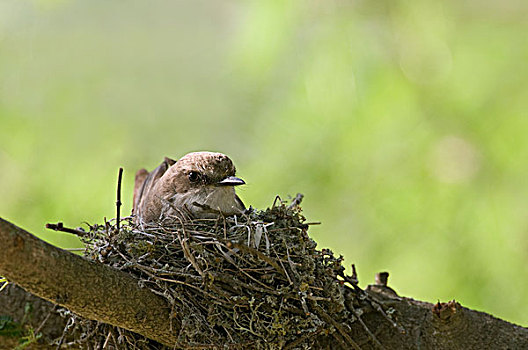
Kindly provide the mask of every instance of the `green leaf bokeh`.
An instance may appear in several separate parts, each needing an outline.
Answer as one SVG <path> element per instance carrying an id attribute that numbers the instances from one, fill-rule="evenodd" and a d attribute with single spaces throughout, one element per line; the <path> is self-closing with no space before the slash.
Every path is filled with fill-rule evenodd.
<path id="1" fill-rule="evenodd" d="M 356 263 L 362 286 L 372 282 L 375 272 L 386 270 L 391 273 L 390 285 L 402 295 L 430 301 L 456 299 L 462 304 L 528 326 L 528 218 L 528 42 L 527 5 L 521 1 L 458 2 L 454 1 L 216 1 L 21 1 L 0 1 L 0 215 L 62 247 L 78 246 L 76 239 L 43 229 L 46 222 L 64 221 L 70 227 L 114 217 L 117 168 L 125 167 L 124 212 L 130 212 L 134 173 L 140 168 L 154 169 L 164 156 L 177 157 L 194 150 L 212 150 L 230 154 L 248 185 L 239 192 L 245 202 L 259 208 L 270 205 L 277 194 L 285 198 L 298 192 L 305 194 L 304 208 L 307 219 L 324 223 L 310 229 L 320 247 L 328 247 L 345 256 L 347 264 Z"/>

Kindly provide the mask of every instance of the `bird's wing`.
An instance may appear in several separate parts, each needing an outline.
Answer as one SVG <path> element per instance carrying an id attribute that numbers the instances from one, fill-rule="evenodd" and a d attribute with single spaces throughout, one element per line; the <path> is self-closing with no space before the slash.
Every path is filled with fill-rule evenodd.
<path id="1" fill-rule="evenodd" d="M 134 214 L 137 212 L 137 208 L 139 203 L 140 193 L 143 187 L 143 185 L 145 181 L 149 174 L 147 170 L 143 168 L 137 171 L 135 177 L 135 182 L 133 196 L 133 205 L 132 214 Z"/>
<path id="2" fill-rule="evenodd" d="M 246 210 L 246 208 L 243 202 L 238 195 L 235 195 L 235 199 L 238 204 L 240 205 L 242 210 Z"/>
<path id="3" fill-rule="evenodd" d="M 162 175 L 167 171 L 169 167 L 177 162 L 171 158 L 165 157 L 164 161 L 155 169 L 149 173 L 144 169 L 139 170 L 136 174 L 134 193 L 134 199 L 133 214 L 138 215 L 138 210 L 141 202 L 143 198 L 147 196 L 149 192 Z"/>

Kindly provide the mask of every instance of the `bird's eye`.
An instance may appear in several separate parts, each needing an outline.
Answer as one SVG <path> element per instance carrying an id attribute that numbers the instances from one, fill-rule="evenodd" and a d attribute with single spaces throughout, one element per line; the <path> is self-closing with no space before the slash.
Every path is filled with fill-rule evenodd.
<path id="1" fill-rule="evenodd" d="M 188 177 L 191 182 L 197 182 L 200 178 L 200 174 L 199 172 L 191 171 L 190 173 L 189 171 Z"/>

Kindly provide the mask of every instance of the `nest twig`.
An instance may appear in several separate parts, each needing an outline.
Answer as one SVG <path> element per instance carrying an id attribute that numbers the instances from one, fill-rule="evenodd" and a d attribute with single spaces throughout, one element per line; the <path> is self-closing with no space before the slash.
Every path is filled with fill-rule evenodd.
<path id="1" fill-rule="evenodd" d="M 243 348 L 275 349 L 282 348 L 308 349 L 314 347 L 324 338 L 333 337 L 342 348 L 359 348 L 344 324 L 359 317 L 353 305 L 359 306 L 367 296 L 357 285 L 357 280 L 344 274 L 341 257 L 335 257 L 329 249 L 317 250 L 316 244 L 307 234 L 308 227 L 299 205 L 302 196 L 297 196 L 292 206 L 282 202 L 264 211 L 250 210 L 242 215 L 215 219 L 183 220 L 171 217 L 160 223 L 136 226 L 131 218 L 123 218 L 119 230 L 117 224 L 94 225 L 80 237 L 86 245 L 85 256 L 136 275 L 142 284 L 167 299 L 174 315 L 180 318 L 182 325 L 175 348 Z M 87 348 L 96 348 L 103 344 L 109 349 L 165 349 L 165 347 L 143 337 L 118 328 L 73 316 L 82 335 L 76 342 Z M 381 347 L 370 330 L 368 335 L 373 343 Z"/>

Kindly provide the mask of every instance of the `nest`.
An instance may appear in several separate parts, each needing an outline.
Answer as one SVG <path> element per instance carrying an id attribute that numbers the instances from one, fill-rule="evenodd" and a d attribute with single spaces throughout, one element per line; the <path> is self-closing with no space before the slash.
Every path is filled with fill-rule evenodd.
<path id="1" fill-rule="evenodd" d="M 344 348 L 359 348 L 350 337 L 347 324 L 359 318 L 356 309 L 369 297 L 356 285 L 355 276 L 345 276 L 342 257 L 335 257 L 329 249 L 317 250 L 315 242 L 306 234 L 309 226 L 302 214 L 298 199 L 289 205 L 279 200 L 272 207 L 262 211 L 250 209 L 242 215 L 212 219 L 199 219 L 183 221 L 176 218 L 160 223 L 137 227 L 131 218 L 122 219 L 120 230 L 110 224 L 90 226 L 90 231 L 83 238 L 86 247 L 85 256 L 137 276 L 142 285 L 167 299 L 173 313 L 181 322 L 177 344 L 169 348 L 129 331 L 71 315 L 70 328 L 78 334 L 74 342 L 85 348 L 148 349 L 202 348 L 269 349 L 295 349 L 326 348 L 328 344 L 339 345 Z"/>

